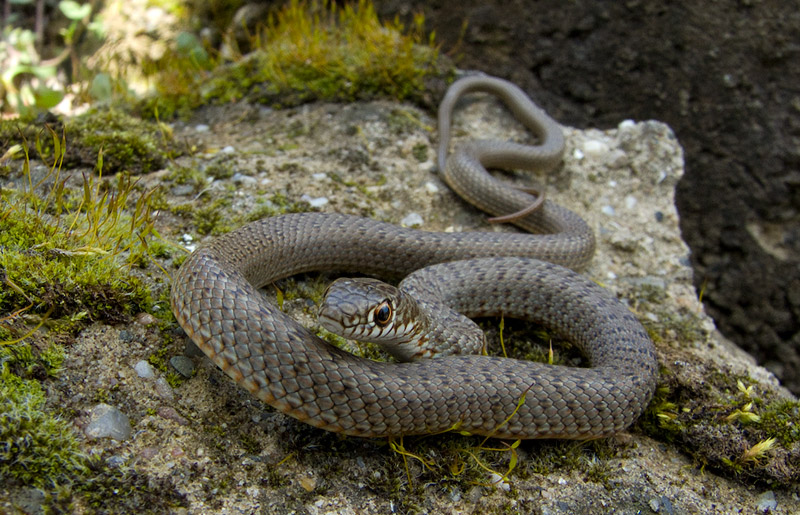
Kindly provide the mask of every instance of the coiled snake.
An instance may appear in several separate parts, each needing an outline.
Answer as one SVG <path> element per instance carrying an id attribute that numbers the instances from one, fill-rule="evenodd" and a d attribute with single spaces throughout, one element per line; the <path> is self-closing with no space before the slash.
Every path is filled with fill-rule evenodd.
<path id="1" fill-rule="evenodd" d="M 582 268 L 594 252 L 594 236 L 579 216 L 547 200 L 540 209 L 513 221 L 522 228 L 542 235 L 514 233 L 436 233 L 404 228 L 364 218 L 337 214 L 303 213 L 262 219 L 218 238 L 192 253 L 175 276 L 171 296 L 172 308 L 181 326 L 198 346 L 235 381 L 264 402 L 301 421 L 331 431 L 366 437 L 424 434 L 452 429 L 505 438 L 593 438 L 624 430 L 641 414 L 654 392 L 657 368 L 654 348 L 645 331 L 629 310 L 601 287 L 565 267 Z M 467 311 L 530 318 L 579 346 L 590 360 L 592 368 L 571 368 L 491 356 L 452 356 L 406 363 L 379 362 L 357 357 L 328 344 L 288 317 L 259 293 L 258 288 L 287 276 L 308 271 L 332 270 L 391 277 L 403 276 L 437 262 L 442 286 L 454 285 L 454 297 L 468 299 Z M 487 141 L 461 147 L 448 161 L 445 176 L 452 188 L 493 215 L 521 211 L 534 200 L 529 194 L 503 185 L 486 172 L 484 166 L 525 167 L 551 166 L 559 161 L 564 146 L 560 128 L 511 83 L 490 77 L 469 77 L 453 84 L 440 107 L 440 167 L 446 153 L 450 114 L 459 95 L 480 89 L 500 96 L 522 122 L 541 137 L 538 147 Z"/>

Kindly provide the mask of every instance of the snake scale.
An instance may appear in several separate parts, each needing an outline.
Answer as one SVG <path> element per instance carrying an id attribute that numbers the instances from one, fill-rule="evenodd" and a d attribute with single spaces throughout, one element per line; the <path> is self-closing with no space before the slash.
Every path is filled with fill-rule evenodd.
<path id="1" fill-rule="evenodd" d="M 433 433 L 452 429 L 505 438 L 597 438 L 624 430 L 642 413 L 653 394 L 657 373 L 655 350 L 644 329 L 628 309 L 597 284 L 568 269 L 585 267 L 594 250 L 594 236 L 585 222 L 574 213 L 546 199 L 541 208 L 514 221 L 525 230 L 545 234 L 467 232 L 439 233 L 405 228 L 369 219 L 339 214 L 301 213 L 262 219 L 211 241 L 190 255 L 174 278 L 171 297 L 173 312 L 188 335 L 234 381 L 277 410 L 322 429 L 361 437 L 375 437 Z M 311 271 L 330 270 L 396 278 L 431 265 L 443 268 L 437 280 L 463 288 L 455 295 L 468 295 L 485 312 L 530 318 L 579 346 L 588 357 L 592 368 L 563 367 L 492 356 L 452 356 L 406 363 L 377 362 L 349 354 L 315 336 L 264 298 L 258 288 L 290 275 Z M 440 165 L 450 186 L 470 201 L 496 216 L 523 210 L 535 200 L 529 194 L 503 185 L 484 170 L 486 166 L 521 167 L 550 167 L 559 162 L 564 143 L 560 128 L 514 85 L 500 79 L 482 76 L 463 78 L 452 85 L 440 107 Z M 539 146 L 497 142 L 480 142 L 460 147 L 444 166 L 452 108 L 460 95 L 477 89 L 498 95 L 527 127 L 540 136 Z M 515 286 L 525 280 L 524 292 Z"/>

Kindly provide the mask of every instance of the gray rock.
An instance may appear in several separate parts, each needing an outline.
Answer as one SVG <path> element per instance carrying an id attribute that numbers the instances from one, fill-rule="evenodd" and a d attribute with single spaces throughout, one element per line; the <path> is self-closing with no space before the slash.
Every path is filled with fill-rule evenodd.
<path id="1" fill-rule="evenodd" d="M 107 404 L 101 403 L 94 407 L 91 421 L 84 431 L 87 437 L 95 439 L 110 437 L 116 440 L 125 440 L 130 438 L 132 431 L 129 418 L 117 408 Z"/>
<path id="2" fill-rule="evenodd" d="M 189 378 L 193 375 L 195 367 L 193 361 L 187 357 L 182 355 L 178 355 L 171 358 L 169 362 L 172 367 L 185 378 Z"/>
<path id="3" fill-rule="evenodd" d="M 155 385 L 155 389 L 158 396 L 164 400 L 169 401 L 173 401 L 175 396 L 172 388 L 169 384 L 164 377 L 159 377 L 156 381 Z"/>
<path id="4" fill-rule="evenodd" d="M 762 513 L 768 513 L 776 509 L 778 505 L 773 491 L 766 491 L 758 497 L 756 507 L 757 512 Z"/>
<path id="5" fill-rule="evenodd" d="M 155 375 L 154 370 L 150 364 L 145 360 L 140 360 L 134 365 L 134 369 L 140 378 L 149 379 L 153 378 Z"/>

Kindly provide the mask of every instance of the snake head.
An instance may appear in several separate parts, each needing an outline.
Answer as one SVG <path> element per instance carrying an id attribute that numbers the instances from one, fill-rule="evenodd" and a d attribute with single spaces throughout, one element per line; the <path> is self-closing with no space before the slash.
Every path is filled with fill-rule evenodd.
<path id="1" fill-rule="evenodd" d="M 326 329 L 348 339 L 377 343 L 387 352 L 402 361 L 407 361 L 413 357 L 416 352 L 407 350 L 417 345 L 419 339 L 420 329 L 419 325 L 424 319 L 416 302 L 397 288 L 381 281 L 367 278 L 340 278 L 333 282 L 327 289 L 320 305 L 318 317 L 320 324 Z"/>

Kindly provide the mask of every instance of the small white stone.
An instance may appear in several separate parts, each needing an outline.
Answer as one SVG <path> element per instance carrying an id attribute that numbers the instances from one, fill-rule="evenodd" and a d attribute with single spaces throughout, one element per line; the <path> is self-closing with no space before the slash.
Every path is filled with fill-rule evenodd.
<path id="1" fill-rule="evenodd" d="M 196 133 L 197 132 L 206 132 L 209 130 L 209 126 L 205 124 L 199 124 L 195 126 Z"/>
<path id="2" fill-rule="evenodd" d="M 617 274 L 612 271 L 608 271 L 606 275 L 609 280 L 614 280 L 617 278 Z"/>
<path id="3" fill-rule="evenodd" d="M 220 152 L 228 154 L 234 153 L 235 152 L 235 148 L 233 146 L 229 145 L 223 148 L 222 148 Z"/>
<path id="4" fill-rule="evenodd" d="M 438 186 L 432 182 L 428 181 L 429 182 L 426 182 L 424 186 L 427 192 L 433 194 L 437 193 L 439 190 Z"/>
<path id="5" fill-rule="evenodd" d="M 193 252 L 195 250 L 196 246 L 193 242 L 193 236 L 187 233 L 184 233 L 181 237 L 181 241 L 183 245 L 189 252 Z"/>
<path id="6" fill-rule="evenodd" d="M 152 367 L 148 362 L 144 360 L 140 360 L 133 367 L 139 377 L 146 379 L 154 378 L 154 371 Z"/>
<path id="7" fill-rule="evenodd" d="M 601 208 L 601 212 L 606 215 L 609 216 L 615 216 L 615 210 L 613 206 L 609 205 L 606 205 Z"/>
<path id="8" fill-rule="evenodd" d="M 627 130 L 631 129 L 636 125 L 635 121 L 630 119 L 628 119 L 621 121 L 618 125 L 618 129 L 622 131 L 623 130 Z"/>
<path id="9" fill-rule="evenodd" d="M 624 198 L 626 208 L 630 210 L 632 210 L 637 204 L 637 199 L 631 195 L 629 195 Z"/>
<path id="10" fill-rule="evenodd" d="M 583 150 L 587 156 L 593 157 L 597 157 L 606 154 L 609 150 L 609 146 L 605 142 L 598 140 L 586 140 L 583 145 Z"/>
<path id="11" fill-rule="evenodd" d="M 311 197 L 307 194 L 303 194 L 299 199 L 308 203 L 311 207 L 318 208 L 324 206 L 329 203 L 328 197 Z"/>
<path id="12" fill-rule="evenodd" d="M 581 149 L 575 148 L 573 153 L 573 157 L 577 160 L 582 160 L 584 157 L 584 153 Z"/>
<path id="13" fill-rule="evenodd" d="M 614 188 L 617 186 L 617 181 L 615 180 L 609 180 L 607 184 L 609 187 Z"/>
<path id="14" fill-rule="evenodd" d="M 327 179 L 328 177 L 326 173 L 315 173 L 311 176 L 313 180 L 321 181 Z"/>
<path id="15" fill-rule="evenodd" d="M 424 222 L 423 218 L 418 213 L 412 212 L 402 219 L 400 222 L 401 225 L 407 227 L 421 226 Z"/>

